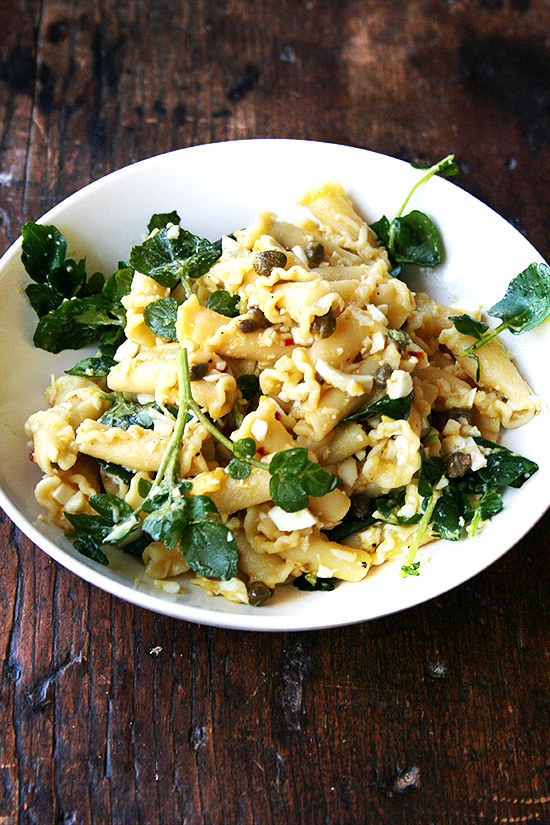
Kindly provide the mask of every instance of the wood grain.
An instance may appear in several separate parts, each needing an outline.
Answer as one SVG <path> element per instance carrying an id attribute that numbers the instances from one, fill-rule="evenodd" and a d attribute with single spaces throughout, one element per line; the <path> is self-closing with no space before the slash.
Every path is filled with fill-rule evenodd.
<path id="1" fill-rule="evenodd" d="M 246 634 L 186 624 L 140 610 L 90 587 L 44 555 L 4 517 L 1 523 L 0 630 L 0 822 L 48 825 L 171 825 L 317 825 L 550 823 L 549 520 L 547 515 L 516 548 L 477 578 L 425 605 L 366 624 L 314 633 Z M 387 0 L 310 0 L 250 3 L 243 0 L 127 1 L 1 0 L 0 9 L 0 249 L 17 238 L 20 226 L 98 176 L 152 154 L 204 142 L 271 136 L 306 138 L 361 146 L 408 159 L 435 159 L 455 150 L 463 172 L 457 183 L 498 210 L 550 258 L 550 7 L 545 0 Z"/>

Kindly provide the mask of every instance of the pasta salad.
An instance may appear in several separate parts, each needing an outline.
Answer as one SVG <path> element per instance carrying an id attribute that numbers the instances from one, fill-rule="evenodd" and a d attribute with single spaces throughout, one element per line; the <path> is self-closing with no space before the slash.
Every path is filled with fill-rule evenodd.
<path id="1" fill-rule="evenodd" d="M 411 263 L 434 267 L 443 258 L 442 242 L 432 221 L 420 211 L 404 212 L 415 186 L 395 218 L 367 225 L 338 183 L 328 183 L 302 196 L 303 220 L 286 223 L 270 212 L 261 212 L 251 224 L 213 243 L 184 230 L 176 212 L 152 215 L 146 238 L 107 281 L 97 273 L 87 277 L 85 260 L 67 259 L 67 241 L 55 227 L 27 223 L 23 228 L 23 263 L 33 281 L 25 291 L 39 318 L 33 342 L 52 352 L 99 342 L 98 353 L 52 381 L 45 393 L 49 408 L 33 413 L 25 423 L 33 460 L 43 473 L 34 494 L 51 522 L 66 531 L 81 554 L 107 565 L 110 545 L 143 559 L 145 575 L 175 593 L 189 582 L 236 602 L 263 605 L 277 586 L 292 582 L 303 590 L 332 590 L 338 580 L 356 582 L 366 578 L 371 567 L 399 557 L 401 576 L 420 575 L 419 547 L 437 538 L 456 541 L 473 535 L 503 507 L 503 489 L 524 484 L 538 465 L 499 444 L 501 429 L 524 425 L 543 408 L 497 337 L 502 328 L 517 334 L 533 328 L 550 314 L 550 269 L 534 263 L 512 280 L 504 298 L 488 311 L 502 322 L 493 329 L 477 314 L 445 306 L 406 285 L 405 267 Z M 423 173 L 419 183 L 434 174 L 455 171 L 451 156 Z"/>

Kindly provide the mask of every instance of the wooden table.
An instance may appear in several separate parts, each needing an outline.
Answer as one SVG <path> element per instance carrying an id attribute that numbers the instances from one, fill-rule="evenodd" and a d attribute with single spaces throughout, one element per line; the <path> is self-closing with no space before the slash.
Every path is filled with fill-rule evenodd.
<path id="1" fill-rule="evenodd" d="M 521 543 L 488 570 L 452 592 L 410 611 L 353 627 L 312 633 L 248 634 L 189 625 L 137 609 L 87 585 L 39 551 L 5 518 L 1 524 L 0 631 L 0 824 L 233 825 L 370 824 L 444 825 L 448 823 L 550 823 L 548 517 L 544 517 Z M 323 140 L 360 146 L 408 159 L 437 159 L 454 150 L 463 172 L 457 183 L 499 211 L 550 258 L 550 3 L 546 0 L 280 0 L 211 0 L 177 3 L 173 0 L 1 0 L 0 9 L 0 242 L 3 251 L 19 235 L 20 225 L 95 178 L 141 158 L 175 148 L 228 139 L 275 136 Z"/>

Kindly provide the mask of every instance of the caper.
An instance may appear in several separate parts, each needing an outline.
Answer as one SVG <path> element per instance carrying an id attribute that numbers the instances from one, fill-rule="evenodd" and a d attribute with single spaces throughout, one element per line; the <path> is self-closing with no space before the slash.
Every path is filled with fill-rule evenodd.
<path id="1" fill-rule="evenodd" d="M 471 455 L 468 453 L 455 452 L 448 457 L 446 464 L 446 474 L 448 478 L 458 478 L 464 476 L 471 466 Z"/>
<path id="2" fill-rule="evenodd" d="M 259 329 L 271 326 L 271 324 L 267 319 L 262 311 L 257 307 L 253 307 L 249 312 L 246 317 L 241 318 L 237 323 L 238 328 L 245 333 L 249 333 L 257 331 Z"/>
<path id="3" fill-rule="evenodd" d="M 385 387 L 389 378 L 391 377 L 393 371 L 390 365 L 385 363 L 378 367 L 374 374 L 373 378 L 374 384 L 380 387 Z"/>
<path id="4" fill-rule="evenodd" d="M 272 593 L 271 589 L 261 581 L 255 581 L 249 585 L 248 592 L 249 604 L 253 606 L 261 606 L 271 597 Z"/>
<path id="5" fill-rule="evenodd" d="M 335 332 L 336 326 L 336 318 L 331 307 L 326 314 L 321 316 L 315 316 L 311 324 L 310 331 L 315 335 L 322 339 L 325 339 L 329 337 Z"/>
<path id="6" fill-rule="evenodd" d="M 189 373 L 190 381 L 196 381 L 200 380 L 205 377 L 208 371 L 208 363 L 204 362 L 200 362 L 190 366 Z"/>
<path id="7" fill-rule="evenodd" d="M 317 266 L 324 260 L 325 254 L 325 250 L 324 246 L 321 242 L 311 239 L 306 245 L 304 250 L 307 258 L 310 265 Z"/>
<path id="8" fill-rule="evenodd" d="M 364 494 L 358 493 L 352 495 L 350 498 L 351 505 L 350 510 L 353 516 L 358 519 L 364 518 L 370 514 L 372 504 L 370 499 Z"/>
<path id="9" fill-rule="evenodd" d="M 287 262 L 287 257 L 285 253 L 279 250 L 268 250 L 256 254 L 253 260 L 253 267 L 257 274 L 261 276 L 269 276 L 273 268 L 279 267 L 282 268 L 286 266 Z"/>

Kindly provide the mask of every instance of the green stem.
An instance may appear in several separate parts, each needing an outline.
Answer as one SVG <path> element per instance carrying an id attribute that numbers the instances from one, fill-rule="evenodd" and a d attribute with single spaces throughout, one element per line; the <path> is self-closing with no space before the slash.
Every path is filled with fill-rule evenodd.
<path id="1" fill-rule="evenodd" d="M 188 279 L 187 276 L 182 273 L 181 282 L 186 298 L 190 297 L 194 294 Z"/>
<path id="2" fill-rule="evenodd" d="M 441 495 L 440 491 L 435 490 L 429 498 L 426 509 L 419 523 L 402 566 L 400 575 L 404 578 L 407 574 L 404 569 L 409 567 L 414 561 L 417 552 L 423 539 L 428 527 L 436 505 L 438 500 Z"/>
<path id="3" fill-rule="evenodd" d="M 507 322 L 503 322 L 495 328 L 484 333 L 478 341 L 458 354 L 457 357 L 464 356 L 469 356 L 477 350 L 499 335 L 504 330 L 508 328 Z"/>
<path id="4" fill-rule="evenodd" d="M 417 181 L 410 191 L 397 214 L 396 217 L 400 218 L 403 212 L 415 191 L 424 183 L 439 171 L 442 165 L 454 159 L 454 155 L 449 155 L 433 166 L 426 170 L 425 174 Z M 391 234 L 391 228 L 390 230 L 390 236 Z"/>
<path id="5" fill-rule="evenodd" d="M 188 397 L 188 406 L 197 419 L 201 422 L 214 438 L 222 444 L 235 456 L 234 443 L 219 431 L 203 412 L 198 404 L 192 397 L 186 351 L 181 350 L 185 352 L 186 374 L 186 381 Z M 242 459 L 259 468 L 264 470 L 268 470 L 268 465 L 253 458 Z"/>

